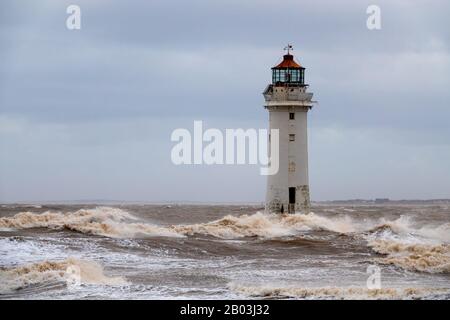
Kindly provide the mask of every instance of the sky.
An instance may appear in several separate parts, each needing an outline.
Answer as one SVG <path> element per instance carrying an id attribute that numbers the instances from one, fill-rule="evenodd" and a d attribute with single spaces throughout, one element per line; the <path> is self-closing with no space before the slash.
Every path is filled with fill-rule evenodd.
<path id="1" fill-rule="evenodd" d="M 268 128 L 268 116 L 261 93 L 271 80 L 270 68 L 280 61 L 287 43 L 293 44 L 295 59 L 306 68 L 306 82 L 318 103 L 309 113 L 309 175 L 312 201 L 363 198 L 417 199 L 450 198 L 450 29 L 448 25 L 449 1 L 434 1 L 355 1 L 177 0 L 128 1 L 102 0 L 1 0 L 0 5 L 0 202 L 33 202 L 83 200 L 232 202 L 264 202 L 267 177 L 259 175 L 259 165 L 174 165 L 169 157 L 174 143 L 169 138 L 175 128 L 193 129 L 193 120 L 202 120 L 206 128 Z M 66 9 L 71 3 L 81 7 L 81 30 L 68 30 Z M 381 10 L 381 30 L 368 30 L 366 7 L 377 4 Z"/>

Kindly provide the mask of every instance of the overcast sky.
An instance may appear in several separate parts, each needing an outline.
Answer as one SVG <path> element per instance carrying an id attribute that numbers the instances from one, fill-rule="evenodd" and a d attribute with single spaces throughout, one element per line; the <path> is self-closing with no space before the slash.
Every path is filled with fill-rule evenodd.
<path id="1" fill-rule="evenodd" d="M 449 1 L 330 1 L 270 0 L 179 1 L 1 0 L 0 6 L 0 202 L 93 199 L 143 201 L 218 201 L 229 202 L 264 201 L 266 176 L 259 176 L 259 166 L 174 166 L 170 160 L 171 132 L 178 127 L 192 130 L 194 120 L 203 120 L 206 127 L 227 128 L 267 128 L 268 114 L 263 107 L 262 91 L 271 80 L 270 68 L 281 60 L 284 45 L 293 43 L 295 57 L 306 69 L 306 80 L 319 103 L 309 114 L 310 185 L 312 200 L 386 197 L 396 199 L 450 198 L 450 30 L 448 21 Z M 370 31 L 366 26 L 366 7 L 373 3 L 381 7 L 382 29 Z M 66 29 L 66 7 L 74 3 L 81 7 L 81 30 Z"/>

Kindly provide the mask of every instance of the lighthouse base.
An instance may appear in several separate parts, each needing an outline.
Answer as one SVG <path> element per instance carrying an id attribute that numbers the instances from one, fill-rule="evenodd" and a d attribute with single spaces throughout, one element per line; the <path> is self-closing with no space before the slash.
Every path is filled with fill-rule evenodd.
<path id="1" fill-rule="evenodd" d="M 278 187 L 270 186 L 268 189 L 268 193 L 267 197 L 265 211 L 271 213 L 310 213 L 310 206 L 309 185 L 302 185 L 300 186 L 286 188 L 284 187 Z"/>

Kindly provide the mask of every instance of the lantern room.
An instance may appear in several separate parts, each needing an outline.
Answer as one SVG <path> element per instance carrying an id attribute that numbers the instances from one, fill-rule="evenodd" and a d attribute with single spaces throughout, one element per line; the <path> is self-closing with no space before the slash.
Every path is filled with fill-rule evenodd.
<path id="1" fill-rule="evenodd" d="M 272 84 L 275 85 L 301 86 L 304 86 L 304 72 L 305 68 L 304 68 L 299 64 L 295 61 L 293 55 L 289 53 L 283 56 L 283 61 L 274 67 L 272 69 Z"/>

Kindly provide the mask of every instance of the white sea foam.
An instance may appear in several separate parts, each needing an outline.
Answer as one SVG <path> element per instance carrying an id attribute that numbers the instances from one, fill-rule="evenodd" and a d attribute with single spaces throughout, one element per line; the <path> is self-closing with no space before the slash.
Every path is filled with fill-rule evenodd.
<path id="1" fill-rule="evenodd" d="M 268 286 L 250 286 L 231 283 L 228 287 L 234 291 L 248 296 L 272 298 L 289 298 L 312 299 L 396 299 L 412 299 L 425 298 L 428 296 L 438 294 L 448 294 L 450 291 L 449 289 L 434 288 L 392 288 L 370 289 L 358 287 L 326 287 L 314 288 L 287 286 L 288 287 Z"/>
<path id="2" fill-rule="evenodd" d="M 133 238 L 158 236 L 175 237 L 198 235 L 211 236 L 222 239 L 236 239 L 248 237 L 256 237 L 267 239 L 298 235 L 310 230 L 324 230 L 330 232 L 355 236 L 365 239 L 372 250 L 386 256 L 377 260 L 381 263 L 393 264 L 399 267 L 411 270 L 434 273 L 438 272 L 449 273 L 449 262 L 450 223 L 435 226 L 429 225 L 424 225 L 417 227 L 415 222 L 405 215 L 393 220 L 388 220 L 384 218 L 376 220 L 362 220 L 354 219 L 347 215 L 332 217 L 326 217 L 312 213 L 306 214 L 287 214 L 281 215 L 258 213 L 248 215 L 234 216 L 228 215 L 212 222 L 183 225 L 161 226 L 137 221 L 136 217 L 127 212 L 116 208 L 101 207 L 93 209 L 85 209 L 70 213 L 50 212 L 39 214 L 28 212 L 23 212 L 8 218 L 0 218 L 0 228 L 14 228 L 18 229 L 33 228 L 67 229 L 78 232 L 116 238 Z"/>
<path id="3" fill-rule="evenodd" d="M 410 234 L 446 242 L 450 242 L 450 223 L 438 226 L 423 226 L 415 229 L 410 218 L 402 216 L 394 220 L 360 220 L 354 219 L 349 216 L 327 217 L 312 213 L 306 214 L 291 214 L 277 215 L 258 212 L 250 215 L 233 216 L 229 215 L 214 221 L 188 225 L 159 226 L 147 223 L 136 222 L 137 218 L 129 213 L 118 208 L 100 207 L 93 209 L 84 209 L 69 213 L 49 212 L 38 214 L 30 212 L 23 212 L 11 217 L 0 218 L 0 228 L 12 228 L 21 229 L 34 228 L 67 229 L 83 233 L 88 233 L 111 237 L 117 237 L 130 238 L 142 236 L 178 236 L 200 234 L 229 239 L 254 236 L 268 238 L 294 235 L 304 231 L 315 230 L 323 230 L 344 234 L 369 233 L 387 229 L 396 234 Z"/>
<path id="4" fill-rule="evenodd" d="M 392 264 L 407 270 L 417 271 L 431 273 L 450 273 L 450 245 L 446 244 L 433 245 L 427 244 L 418 244 L 404 243 L 396 241 L 379 240 L 369 241 L 369 246 L 375 251 L 386 256 L 377 260 L 383 264 Z"/>
<path id="5" fill-rule="evenodd" d="M 137 219 L 127 212 L 117 208 L 101 207 L 93 209 L 83 209 L 71 213 L 49 212 L 38 214 L 30 212 L 23 212 L 11 217 L 6 217 L 0 218 L 0 228 L 12 228 L 21 229 L 38 228 L 61 229 L 66 229 L 88 234 L 92 234 L 110 237 L 120 237 L 129 238 L 141 236 L 179 236 L 179 235 L 165 228 L 149 224 L 132 222 Z"/>
<path id="6" fill-rule="evenodd" d="M 123 285 L 128 283 L 123 277 L 109 277 L 105 275 L 102 266 L 94 261 L 82 260 L 74 258 L 69 258 L 61 261 L 48 261 L 0 269 L 0 293 L 4 293 L 34 285 L 49 282 L 61 282 L 67 280 L 67 276 L 66 271 L 68 267 L 74 266 L 80 271 L 79 275 L 79 279 L 82 284 L 109 285 Z"/>

